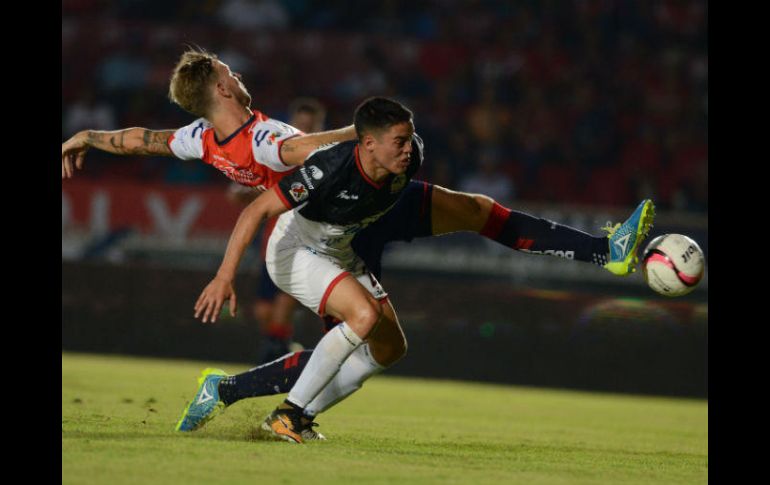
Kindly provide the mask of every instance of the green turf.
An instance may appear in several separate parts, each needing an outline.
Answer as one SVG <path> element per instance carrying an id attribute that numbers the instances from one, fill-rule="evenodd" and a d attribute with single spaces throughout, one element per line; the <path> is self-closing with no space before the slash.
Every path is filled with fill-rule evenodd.
<path id="1" fill-rule="evenodd" d="M 599 394 L 380 376 L 368 381 L 362 390 L 317 419 L 329 441 L 297 445 L 267 440 L 256 430 L 262 419 L 282 398 L 275 396 L 240 401 L 199 431 L 184 434 L 173 430 L 182 410 L 195 391 L 201 368 L 218 365 L 232 374 L 247 369 L 241 365 L 63 353 L 62 358 L 62 483 L 67 484 L 204 484 L 435 483 L 622 484 L 707 483 L 708 468 L 708 406 L 706 401 Z"/>

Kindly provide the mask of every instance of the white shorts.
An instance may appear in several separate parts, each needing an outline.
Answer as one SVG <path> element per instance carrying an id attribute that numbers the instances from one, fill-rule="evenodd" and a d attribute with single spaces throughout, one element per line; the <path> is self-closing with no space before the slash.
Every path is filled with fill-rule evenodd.
<path id="1" fill-rule="evenodd" d="M 326 316 L 325 311 L 326 302 L 333 288 L 347 275 L 351 275 L 376 299 L 381 302 L 387 300 L 387 294 L 375 277 L 367 271 L 363 262 L 359 257 L 346 258 L 349 262 L 343 266 L 340 260 L 320 253 L 311 247 L 304 244 L 296 236 L 274 229 L 268 242 L 265 261 L 268 273 L 276 286 L 286 293 L 292 296 L 309 309 L 322 317 Z"/>

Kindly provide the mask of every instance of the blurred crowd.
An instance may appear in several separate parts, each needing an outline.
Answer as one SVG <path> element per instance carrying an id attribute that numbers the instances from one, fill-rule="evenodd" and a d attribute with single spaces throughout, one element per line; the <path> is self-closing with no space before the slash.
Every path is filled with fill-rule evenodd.
<path id="1" fill-rule="evenodd" d="M 706 0 L 630 1 L 617 0 L 527 1 L 453 0 L 392 0 L 350 2 L 342 0 L 62 0 L 62 139 L 84 128 L 111 129 L 134 126 L 164 129 L 188 125 L 194 118 L 170 103 L 166 95 L 171 68 L 187 45 L 197 45 L 215 53 L 234 70 L 242 73 L 256 108 L 275 118 L 286 120 L 289 105 L 296 96 L 314 96 L 328 109 L 326 129 L 351 124 L 353 108 L 368 95 L 394 96 L 414 110 L 417 129 L 426 141 L 426 163 L 419 176 L 449 187 L 485 193 L 503 201 L 524 200 L 564 203 L 632 205 L 641 197 L 653 197 L 662 209 L 706 212 L 708 208 L 708 12 Z M 132 178 L 173 183 L 221 183 L 221 174 L 202 164 L 151 158 L 121 159 L 91 152 L 84 176 Z"/>

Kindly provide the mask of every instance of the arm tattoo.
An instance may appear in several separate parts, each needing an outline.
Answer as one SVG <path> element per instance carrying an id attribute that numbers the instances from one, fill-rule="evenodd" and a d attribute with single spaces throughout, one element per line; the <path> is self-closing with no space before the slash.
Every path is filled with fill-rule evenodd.
<path id="1" fill-rule="evenodd" d="M 107 132 L 101 131 L 88 131 L 87 138 L 88 144 L 93 147 L 98 149 L 117 154 L 160 155 L 172 156 L 173 154 L 167 144 L 170 137 L 174 134 L 175 130 L 156 131 L 139 128 L 132 128 L 123 130 Z"/>
<path id="2" fill-rule="evenodd" d="M 101 133 L 92 131 L 88 131 L 87 135 L 87 139 L 90 145 L 91 144 L 92 144 L 98 148 L 98 144 L 103 143 L 104 135 L 105 137 L 104 133 Z"/>
<path id="3" fill-rule="evenodd" d="M 120 132 L 120 137 L 118 140 L 116 132 L 88 131 L 87 140 L 89 145 L 95 148 L 106 151 L 118 154 L 123 154 L 128 153 L 124 146 L 124 133 Z"/>
<path id="4" fill-rule="evenodd" d="M 125 133 L 121 131 L 120 138 L 118 142 L 116 142 L 116 136 L 110 136 L 110 143 L 117 153 L 122 154 L 128 153 L 128 150 L 125 149 L 124 141 L 124 137 Z"/>
<path id="5" fill-rule="evenodd" d="M 168 140 L 174 132 L 173 130 L 159 131 L 146 130 L 143 130 L 142 145 L 139 149 L 139 153 L 149 155 L 153 154 L 162 155 L 173 155 L 168 145 Z"/>

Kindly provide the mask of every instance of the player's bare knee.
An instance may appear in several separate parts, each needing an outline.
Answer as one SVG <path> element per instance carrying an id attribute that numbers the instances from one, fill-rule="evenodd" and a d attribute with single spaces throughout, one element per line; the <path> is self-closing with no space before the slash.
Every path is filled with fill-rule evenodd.
<path id="1" fill-rule="evenodd" d="M 375 301 L 373 302 L 368 302 L 357 307 L 347 320 L 348 325 L 354 330 L 359 337 L 366 338 L 376 326 L 380 318 L 382 312 L 379 304 Z"/>

